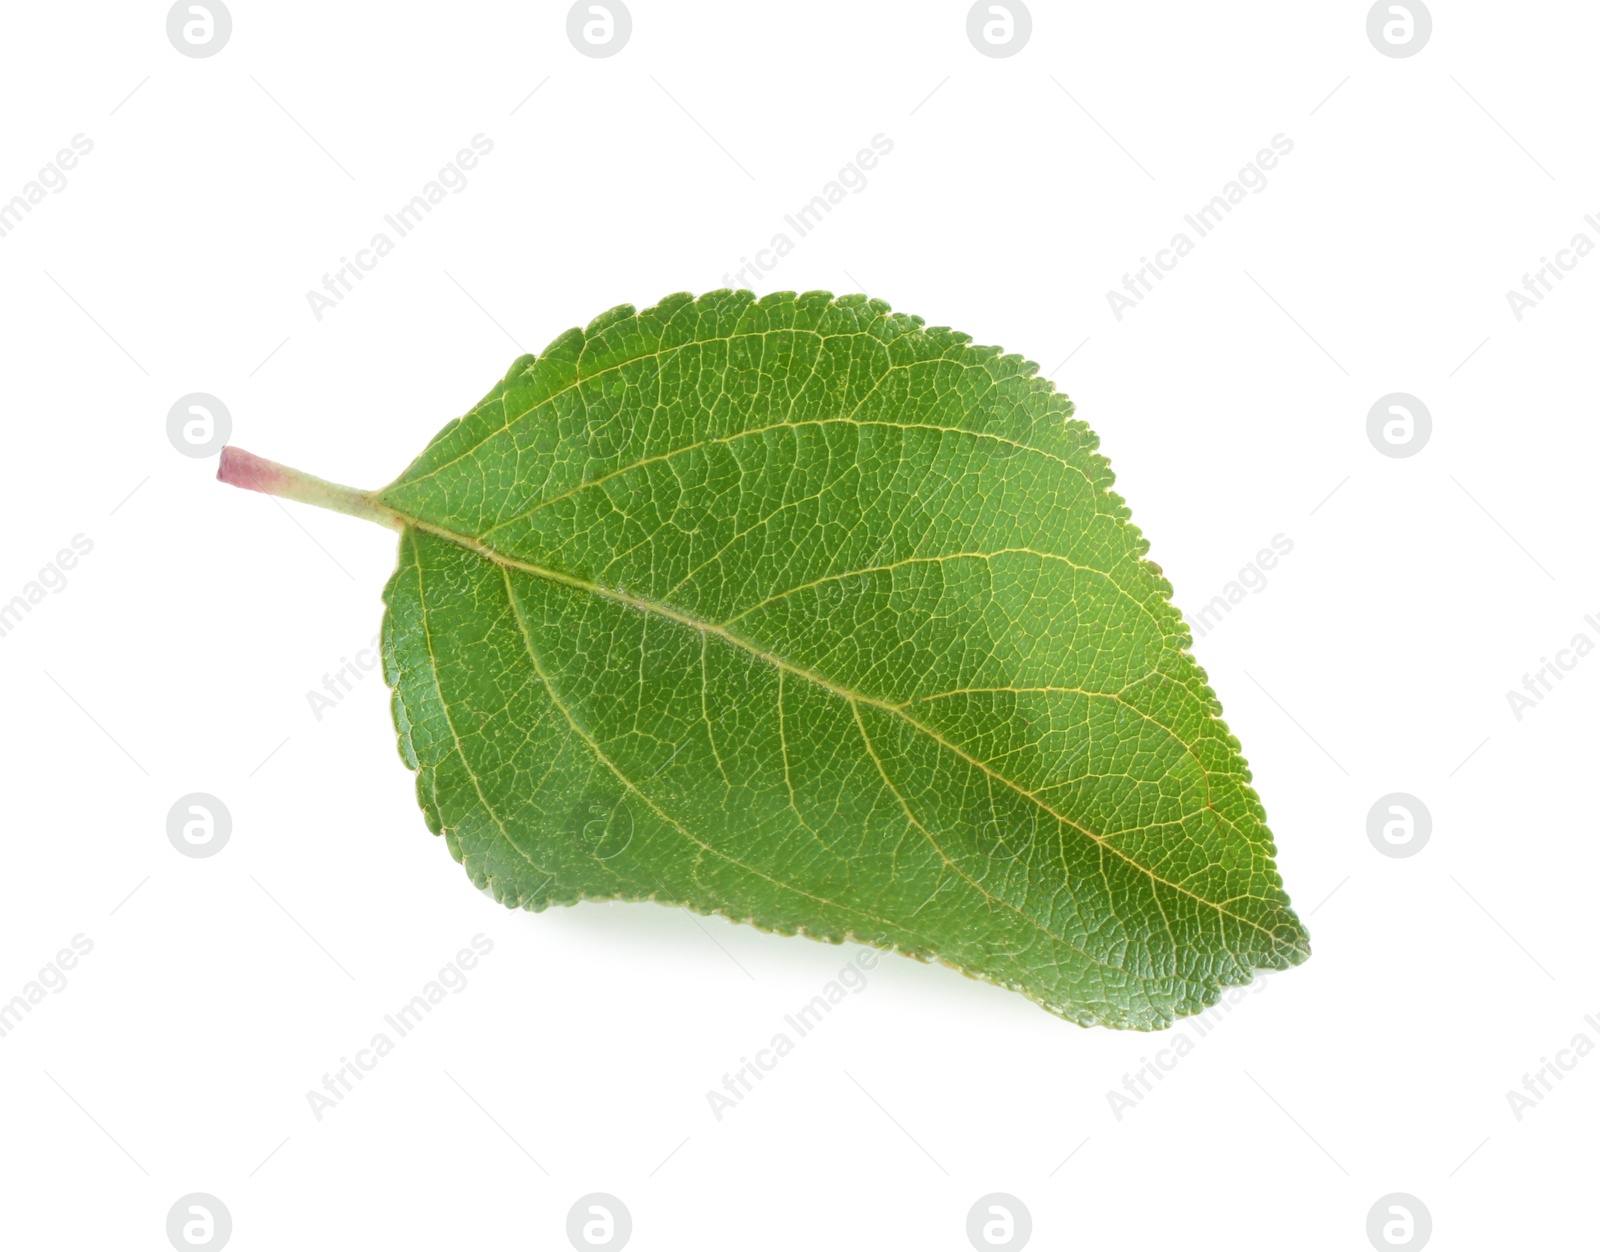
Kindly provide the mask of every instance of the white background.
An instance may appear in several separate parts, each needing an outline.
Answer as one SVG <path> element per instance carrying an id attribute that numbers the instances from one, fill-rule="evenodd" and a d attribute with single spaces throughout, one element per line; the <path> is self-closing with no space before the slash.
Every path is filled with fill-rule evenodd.
<path id="1" fill-rule="evenodd" d="M 6 1247 L 163 1249 L 172 1202 L 202 1190 L 232 1211 L 234 1248 L 564 1247 L 568 1208 L 594 1190 L 628 1205 L 635 1248 L 964 1248 L 972 1202 L 1000 1190 L 1030 1209 L 1034 1246 L 1362 1249 L 1373 1202 L 1402 1191 L 1427 1205 L 1436 1248 L 1592 1246 L 1599 1053 L 1517 1120 L 1506 1095 L 1600 1014 L 1593 922 L 1596 654 L 1518 721 L 1505 696 L 1600 613 L 1593 547 L 1598 256 L 1517 321 L 1505 295 L 1600 212 L 1594 5 L 1434 3 L 1432 40 L 1413 58 L 1381 56 L 1367 38 L 1365 3 L 1034 4 L 1032 40 L 1013 58 L 981 57 L 965 36 L 966 3 L 633 3 L 632 41 L 609 60 L 575 52 L 561 2 L 365 6 L 235 0 L 228 46 L 203 60 L 173 50 L 162 4 L 7 5 L 0 37 L 0 200 L 16 194 L 79 132 L 94 149 L 0 244 L 0 602 L 20 592 L 76 533 L 94 549 L 0 644 L 6 817 L 0 877 L 0 1000 L 16 994 L 79 932 L 94 949 L 0 1044 L 0 1215 Z M 511 359 L 616 304 L 715 288 L 881 131 L 894 150 L 756 289 L 864 291 L 1038 361 L 1100 435 L 1134 515 L 1191 616 L 1280 532 L 1294 551 L 1196 647 L 1253 768 L 1315 956 L 1253 990 L 1120 1120 L 1106 1094 L 1179 1037 L 1078 1030 L 1011 993 L 892 956 L 720 1123 L 705 1097 L 856 953 L 641 904 L 512 914 L 475 892 L 418 815 L 377 674 L 317 721 L 305 696 L 376 633 L 395 537 L 375 526 L 228 489 L 167 441 L 167 409 L 189 391 L 225 400 L 238 445 L 343 483 L 383 484 L 498 379 Z M 305 297 L 479 132 L 495 145 L 470 179 L 320 322 Z M 495 947 L 450 999 L 319 1122 L 305 1097 L 480 931 Z M 1268 180 L 1120 322 L 1105 297 L 1280 132 L 1295 145 Z M 234 833 L 214 858 L 179 856 L 165 833 L 173 801 L 198 790 L 226 802 Z M 1415 457 L 1382 457 L 1366 438 L 1367 409 L 1396 390 L 1426 402 L 1434 433 Z M 1374 800 L 1399 790 L 1426 803 L 1434 833 L 1416 857 L 1380 856 L 1365 828 Z"/>

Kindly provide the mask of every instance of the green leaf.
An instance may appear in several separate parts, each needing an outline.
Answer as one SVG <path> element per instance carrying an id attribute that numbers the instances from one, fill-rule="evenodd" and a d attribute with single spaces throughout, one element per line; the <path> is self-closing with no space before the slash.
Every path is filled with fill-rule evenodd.
<path id="1" fill-rule="evenodd" d="M 1308 938 L 1281 887 L 1263 811 L 1176 609 L 1088 428 L 1031 363 L 860 297 L 722 292 L 615 309 L 522 359 L 468 415 L 448 424 L 399 480 L 375 493 L 338 488 L 229 449 L 223 478 L 378 519 L 401 530 L 399 565 L 385 592 L 384 659 L 401 750 L 427 821 L 475 883 L 505 904 L 535 910 L 587 900 L 658 900 L 777 931 L 901 951 L 1016 990 L 1077 1023 L 1155 1029 L 1215 1002 L 1222 988 L 1305 960 Z"/>

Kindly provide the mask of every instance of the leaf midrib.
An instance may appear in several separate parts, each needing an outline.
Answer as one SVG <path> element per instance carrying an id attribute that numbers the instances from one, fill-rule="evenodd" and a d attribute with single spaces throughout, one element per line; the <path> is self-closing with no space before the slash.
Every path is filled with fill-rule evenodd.
<path id="1" fill-rule="evenodd" d="M 944 738 L 936 730 L 906 713 L 903 707 L 852 691 L 764 649 L 717 624 L 700 620 L 673 607 L 502 554 L 480 540 L 394 510 L 398 519 L 414 529 L 447 540 L 505 569 L 513 569 L 617 603 L 716 637 L 783 672 L 789 673 L 853 705 L 871 706 L 899 719 L 991 778 L 1023 796 L 1059 823 L 1080 833 L 1160 886 L 1165 886 L 1265 935 L 1278 950 L 1295 950 L 1264 925 L 1165 878 L 1116 847 L 1105 838 L 1054 809 L 1041 798 Z"/>

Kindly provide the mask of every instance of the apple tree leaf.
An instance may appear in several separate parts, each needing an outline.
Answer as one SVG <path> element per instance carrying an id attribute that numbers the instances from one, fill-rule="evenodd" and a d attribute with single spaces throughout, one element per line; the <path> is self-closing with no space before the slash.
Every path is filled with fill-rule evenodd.
<path id="1" fill-rule="evenodd" d="M 1118 494 L 1096 437 L 1032 363 L 859 296 L 723 291 L 616 308 L 527 357 L 385 489 L 355 493 L 228 448 L 223 479 L 367 516 L 400 530 L 399 564 L 385 591 L 383 654 L 400 748 L 426 819 L 473 881 L 506 905 L 536 910 L 588 900 L 655 900 L 789 934 L 900 951 L 1018 991 L 1073 1022 L 1150 1030 L 1215 1003 L 1223 988 L 1307 958 L 1308 937 L 1282 888 L 1262 807 L 1163 578 Z"/>

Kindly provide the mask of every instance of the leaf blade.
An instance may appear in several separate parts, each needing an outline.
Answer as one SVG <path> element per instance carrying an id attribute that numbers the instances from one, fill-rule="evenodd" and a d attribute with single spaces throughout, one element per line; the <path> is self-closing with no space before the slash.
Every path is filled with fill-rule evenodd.
<path id="1" fill-rule="evenodd" d="M 1175 610 L 1087 429 L 1030 364 L 860 298 L 715 293 L 671 298 L 641 314 L 624 305 L 525 359 L 377 498 L 407 521 L 400 566 L 386 591 L 386 652 L 402 749 L 429 820 L 478 884 L 525 908 L 597 898 L 657 898 L 778 930 L 857 940 L 941 961 L 1022 992 L 1073 1021 L 1151 1028 L 1214 1001 L 1221 988 L 1305 959 L 1306 937 L 1282 890 L 1259 802 Z"/>

